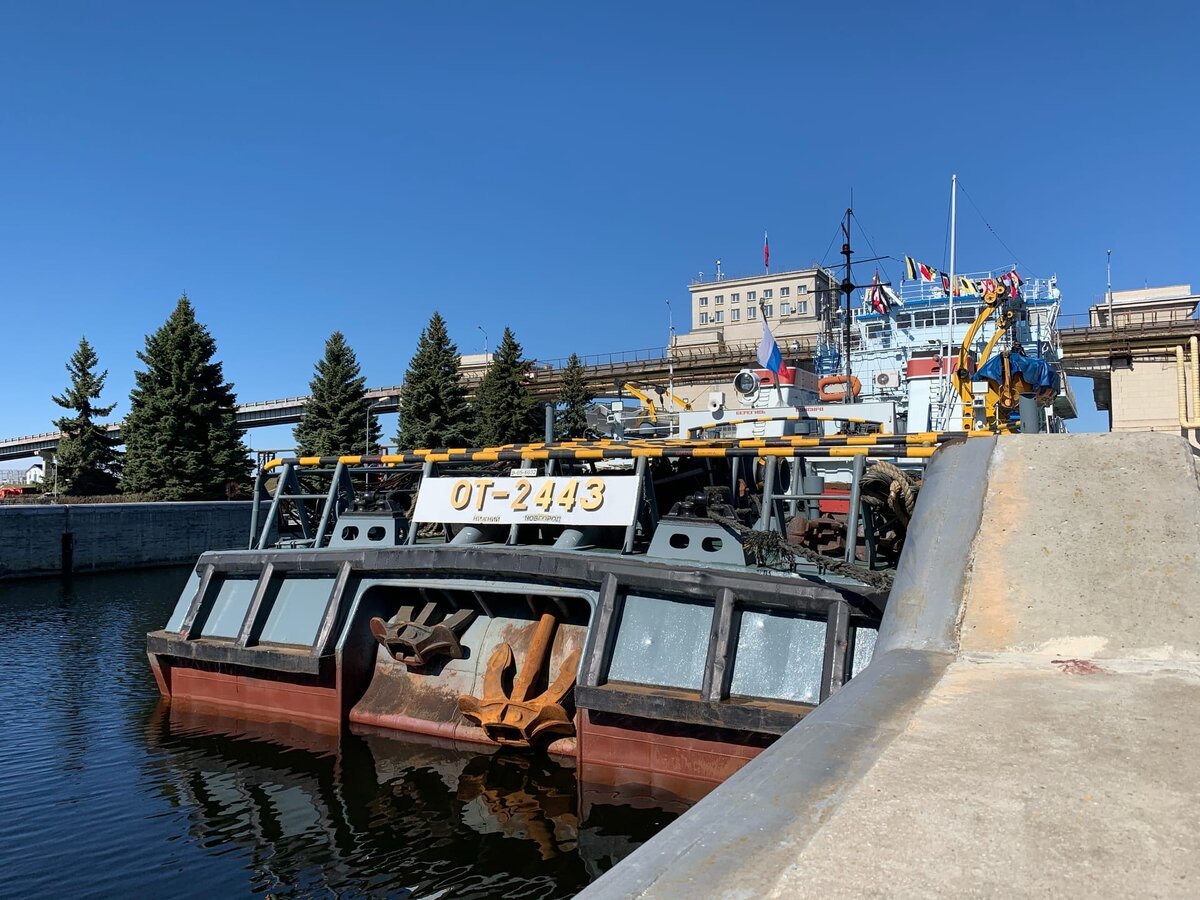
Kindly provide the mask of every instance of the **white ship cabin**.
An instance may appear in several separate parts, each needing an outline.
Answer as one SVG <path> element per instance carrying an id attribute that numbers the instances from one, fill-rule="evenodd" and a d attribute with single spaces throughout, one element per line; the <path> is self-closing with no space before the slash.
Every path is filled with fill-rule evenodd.
<path id="1" fill-rule="evenodd" d="M 861 381 L 860 401 L 895 400 L 901 429 L 908 432 L 959 428 L 962 410 L 948 379 L 963 338 L 985 304 L 979 294 L 953 296 L 953 327 L 951 323 L 951 301 L 939 283 L 903 281 L 896 292 L 901 302 L 883 315 L 869 306 L 866 289 L 859 294 L 860 304 L 854 311 L 852 335 L 852 373 Z M 1063 431 L 1062 420 L 1077 416 L 1074 397 L 1059 365 L 1060 347 L 1056 324 L 1061 298 L 1055 275 L 1045 279 L 1031 279 L 1020 286 L 1024 309 L 1011 333 L 1027 355 L 1045 359 L 1059 367 L 1063 388 L 1040 430 Z M 970 351 L 975 361 L 997 329 L 994 315 L 976 333 Z M 960 273 L 976 285 L 991 277 L 997 279 L 1006 272 Z"/>

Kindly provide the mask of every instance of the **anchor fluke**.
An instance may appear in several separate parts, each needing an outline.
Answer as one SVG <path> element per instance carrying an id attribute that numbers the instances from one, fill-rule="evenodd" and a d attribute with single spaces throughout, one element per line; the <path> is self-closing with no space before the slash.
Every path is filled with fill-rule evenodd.
<path id="1" fill-rule="evenodd" d="M 524 663 L 518 672 L 512 647 L 506 642 L 497 645 L 488 662 L 481 699 L 467 694 L 459 697 L 458 703 L 461 714 L 480 725 L 491 740 L 503 745 L 527 747 L 557 736 L 574 735 L 574 722 L 561 703 L 574 686 L 581 653 L 578 647 L 563 659 L 556 677 L 540 695 L 528 697 L 531 688 L 549 664 L 550 651 L 557 623 L 553 613 L 544 613 L 535 625 Z M 511 673 L 513 687 L 510 695 L 504 691 L 504 682 Z"/>
<path id="2" fill-rule="evenodd" d="M 454 659 L 464 658 L 466 652 L 458 639 L 476 615 L 473 610 L 465 609 L 456 611 L 439 623 L 430 625 L 437 608 L 435 603 L 426 603 L 414 618 L 414 606 L 403 606 L 390 623 L 378 617 L 372 618 L 369 624 L 372 634 L 394 659 L 410 667 L 422 668 L 439 656 Z"/>

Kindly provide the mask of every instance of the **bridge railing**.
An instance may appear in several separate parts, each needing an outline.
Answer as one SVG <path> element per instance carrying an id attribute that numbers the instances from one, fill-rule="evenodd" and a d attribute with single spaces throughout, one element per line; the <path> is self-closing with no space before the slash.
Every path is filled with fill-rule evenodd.
<path id="1" fill-rule="evenodd" d="M 1171 330 L 1190 331 L 1200 325 L 1195 317 L 1181 317 L 1177 311 L 1159 310 L 1131 311 L 1113 310 L 1113 322 L 1111 328 L 1107 321 L 1107 310 L 1101 309 L 1096 316 L 1092 312 L 1084 313 L 1059 314 L 1056 324 L 1060 330 L 1080 330 L 1089 329 L 1106 332 L 1111 331 L 1120 332 L 1125 331 L 1142 332 L 1154 330 Z"/>

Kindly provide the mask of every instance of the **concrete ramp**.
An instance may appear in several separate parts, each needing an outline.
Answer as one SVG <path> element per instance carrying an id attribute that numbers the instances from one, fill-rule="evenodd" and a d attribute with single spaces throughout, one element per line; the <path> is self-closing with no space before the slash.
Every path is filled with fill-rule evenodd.
<path id="1" fill-rule="evenodd" d="M 979 438 L 941 451 L 931 466 L 873 662 L 864 672 L 751 764 L 585 892 L 585 896 L 921 896 L 944 895 L 1200 896 L 1200 890 L 1200 499 L 1195 462 L 1182 439 L 1159 434 Z"/>

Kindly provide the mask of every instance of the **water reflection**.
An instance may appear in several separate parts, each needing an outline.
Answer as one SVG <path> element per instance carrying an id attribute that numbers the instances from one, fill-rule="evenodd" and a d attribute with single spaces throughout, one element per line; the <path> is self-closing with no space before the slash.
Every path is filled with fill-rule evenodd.
<path id="1" fill-rule="evenodd" d="M 173 804 L 189 812 L 191 837 L 206 846 L 241 845 L 253 855 L 252 890 L 281 894 L 306 891 L 317 886 L 337 892 L 397 893 L 403 896 L 567 897 L 608 869 L 677 815 L 669 810 L 592 802 L 581 821 L 580 794 L 573 769 L 547 756 L 503 751 L 490 754 L 438 739 L 367 733 L 333 737 L 282 724 L 233 719 L 178 704 L 158 706 L 149 726 L 148 743 L 174 775 L 160 783 Z"/>
<path id="2" fill-rule="evenodd" d="M 160 702 L 145 656 L 145 633 L 164 623 L 189 573 L 185 568 L 0 584 L 0 708 L 6 715 L 0 738 L 0 858 L 4 863 L 3 894 L 15 896 L 240 896 L 250 891 L 275 895 L 369 894 L 420 897 L 563 897 L 575 893 L 674 818 L 681 807 L 633 809 L 620 789 L 577 787 L 573 768 L 542 757 L 480 754 L 479 748 L 370 734 L 323 736 L 292 725 L 234 719 Z"/>

